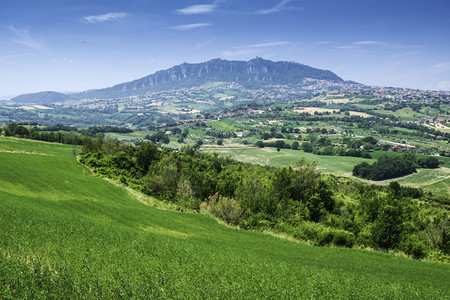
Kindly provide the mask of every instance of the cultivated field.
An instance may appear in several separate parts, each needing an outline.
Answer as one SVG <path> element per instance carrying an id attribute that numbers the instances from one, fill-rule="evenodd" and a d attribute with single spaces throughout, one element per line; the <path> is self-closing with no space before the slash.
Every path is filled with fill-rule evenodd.
<path id="1" fill-rule="evenodd" d="M 274 148 L 256 148 L 252 147 L 244 148 L 243 147 L 229 148 L 212 147 L 205 150 L 208 151 L 213 151 L 240 161 L 245 162 L 263 165 L 268 165 L 278 167 L 289 165 L 295 166 L 296 162 L 303 158 L 309 161 L 317 161 L 319 170 L 324 173 L 352 176 L 353 167 L 357 164 L 364 162 L 373 163 L 376 159 L 367 159 L 354 157 L 336 156 L 317 155 L 297 150 L 283 149 L 279 152 Z M 400 184 L 413 187 L 420 188 L 438 195 L 450 195 L 450 168 L 442 167 L 437 169 L 419 169 L 417 173 L 394 180 L 398 180 Z M 383 181 L 368 181 L 371 183 L 384 185 L 389 184 L 390 180 Z M 387 153 L 383 151 L 377 151 L 372 153 L 374 158 Z M 390 152 L 389 155 L 403 155 L 400 153 Z M 443 157 L 441 159 L 448 165 L 448 159 Z"/>

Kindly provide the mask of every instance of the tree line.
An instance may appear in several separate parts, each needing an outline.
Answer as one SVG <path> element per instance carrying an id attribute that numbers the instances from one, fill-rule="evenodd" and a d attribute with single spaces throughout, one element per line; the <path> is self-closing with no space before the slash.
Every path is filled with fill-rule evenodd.
<path id="1" fill-rule="evenodd" d="M 438 158 L 432 156 L 422 157 L 418 159 L 416 157 L 413 153 L 406 153 L 401 156 L 393 156 L 383 155 L 378 158 L 376 162 L 369 164 L 367 162 L 363 162 L 354 166 L 353 171 L 353 175 L 359 177 L 370 180 L 375 180 L 377 181 L 400 177 L 412 174 L 416 171 L 416 167 L 429 168 L 435 168 L 439 167 L 439 162 Z"/>

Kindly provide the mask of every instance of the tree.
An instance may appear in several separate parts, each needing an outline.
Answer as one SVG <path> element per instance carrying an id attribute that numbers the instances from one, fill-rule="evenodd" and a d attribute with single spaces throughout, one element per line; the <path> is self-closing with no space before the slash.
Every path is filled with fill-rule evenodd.
<path id="1" fill-rule="evenodd" d="M 303 142 L 302 145 L 302 150 L 306 152 L 310 152 L 309 153 L 313 151 L 313 148 L 311 143 L 307 142 Z"/>
<path id="2" fill-rule="evenodd" d="M 222 144 L 223 146 L 223 140 L 222 139 L 218 139 L 217 141 L 217 145 L 221 146 Z"/>
<path id="3" fill-rule="evenodd" d="M 402 230 L 402 226 L 401 209 L 395 206 L 387 204 L 382 207 L 379 213 L 378 217 L 373 224 L 372 230 L 372 234 L 375 244 L 381 248 L 388 249 L 395 248 L 398 244 L 400 242 Z"/>
<path id="4" fill-rule="evenodd" d="M 299 143 L 296 141 L 295 140 L 292 144 L 292 149 L 297 150 L 299 149 Z"/>
<path id="5" fill-rule="evenodd" d="M 396 248 L 401 240 L 404 226 L 403 211 L 407 205 L 402 196 L 401 186 L 395 180 L 388 185 L 388 195 L 385 200 L 378 213 L 378 216 L 373 223 L 372 232 L 373 240 L 378 247 L 385 249 L 389 249 Z"/>
<path id="6" fill-rule="evenodd" d="M 185 138 L 187 137 L 189 133 L 189 129 L 188 128 L 184 128 L 182 133 L 182 137 Z"/>
<path id="7" fill-rule="evenodd" d="M 144 173 L 142 174 L 146 174 L 148 171 L 149 166 L 154 162 L 159 160 L 160 156 L 160 151 L 156 145 L 152 143 L 146 142 L 148 143 L 143 143 L 137 147 L 136 148 L 136 164 L 139 169 Z"/>
<path id="8" fill-rule="evenodd" d="M 418 165 L 424 168 L 438 168 L 439 166 L 439 161 L 437 157 L 432 156 L 428 156 L 426 157 L 422 157 L 418 159 Z"/>
<path id="9" fill-rule="evenodd" d="M 265 144 L 264 146 L 264 142 L 260 141 L 259 141 L 255 143 L 255 146 L 260 148 L 264 148 Z"/>
<path id="10" fill-rule="evenodd" d="M 273 214 L 276 208 L 276 204 L 275 197 L 273 197 L 273 188 L 269 173 L 260 167 L 254 166 L 250 168 L 242 170 L 241 175 L 242 176 L 235 192 L 235 196 L 244 211 L 254 214 L 261 212 L 271 215 Z"/>

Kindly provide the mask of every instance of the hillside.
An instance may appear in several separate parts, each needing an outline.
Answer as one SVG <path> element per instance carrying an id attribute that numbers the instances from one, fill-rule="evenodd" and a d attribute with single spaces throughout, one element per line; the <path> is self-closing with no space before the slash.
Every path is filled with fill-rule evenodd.
<path id="1" fill-rule="evenodd" d="M 66 101 L 69 97 L 68 95 L 61 93 L 49 91 L 45 91 L 47 92 L 42 92 L 30 94 L 26 94 L 15 97 L 10 100 L 14 102 L 21 104 L 29 104 L 27 103 L 46 105 L 46 104 L 59 103 Z"/>
<path id="2" fill-rule="evenodd" d="M 307 298 L 370 299 L 379 298 L 416 299 L 445 298 L 450 292 L 448 277 L 449 266 L 412 260 L 380 253 L 348 249 L 311 247 L 261 233 L 241 231 L 223 226 L 206 215 L 160 210 L 141 203 L 124 189 L 94 176 L 76 161 L 70 146 L 6 138 L 0 138 L 0 241 L 0 299 L 35 298 L 152 298 L 158 299 L 177 298 L 237 298 L 241 299 L 270 298 Z"/>

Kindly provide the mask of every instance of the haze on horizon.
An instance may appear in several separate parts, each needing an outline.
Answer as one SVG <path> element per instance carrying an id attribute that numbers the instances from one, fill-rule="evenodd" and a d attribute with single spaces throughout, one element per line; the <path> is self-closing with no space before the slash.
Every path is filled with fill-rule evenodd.
<path id="1" fill-rule="evenodd" d="M 229 60 L 248 60 L 257 56 L 276 61 L 294 61 L 314 67 L 333 71 L 340 77 L 370 85 L 389 86 L 439 90 L 450 90 L 450 41 L 447 36 L 450 25 L 450 2 L 443 0 L 418 1 L 356 0 L 252 0 L 248 1 L 230 0 L 191 1 L 113 0 L 17 0 L 0 3 L 0 97 L 50 90 L 65 92 L 102 88 L 139 78 L 184 62 L 194 63 L 207 61 L 218 57 Z"/>

